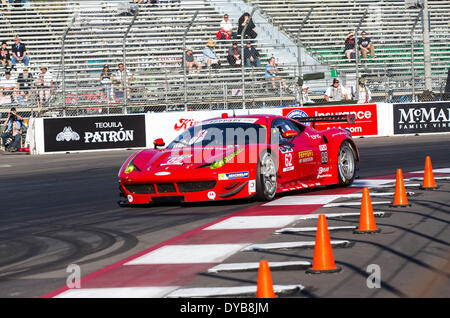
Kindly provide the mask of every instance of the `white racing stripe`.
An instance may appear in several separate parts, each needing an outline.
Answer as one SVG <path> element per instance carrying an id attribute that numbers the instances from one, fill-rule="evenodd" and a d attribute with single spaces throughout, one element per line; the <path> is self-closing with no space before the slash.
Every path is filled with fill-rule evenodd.
<path id="1" fill-rule="evenodd" d="M 349 206 L 360 206 L 361 204 L 361 202 L 342 202 L 340 203 L 331 203 L 323 206 L 324 208 L 331 207 Z M 380 201 L 378 202 L 371 202 L 372 205 L 389 204 L 393 203 L 390 201 Z"/>
<path id="2" fill-rule="evenodd" d="M 297 248 L 314 247 L 315 245 L 315 241 L 302 241 L 300 242 L 286 242 L 276 243 L 258 244 L 254 244 L 247 247 L 242 250 L 243 251 L 252 251 L 269 250 L 284 249 Z M 331 240 L 331 245 L 349 245 L 351 241 L 343 240 Z"/>
<path id="3" fill-rule="evenodd" d="M 349 217 L 360 216 L 360 212 L 350 212 L 346 213 L 320 213 L 304 215 L 299 216 L 298 220 L 304 220 L 317 219 L 320 214 L 324 214 L 327 218 L 346 217 Z M 378 216 L 383 217 L 385 214 L 385 212 L 379 211 L 375 212 L 374 211 L 374 216 Z"/>
<path id="4" fill-rule="evenodd" d="M 256 295 L 257 287 L 256 285 L 254 286 L 224 287 L 215 287 L 193 288 L 185 288 L 177 290 L 173 292 L 165 297 L 172 298 L 179 298 L 202 297 L 223 297 L 252 295 Z M 274 293 L 279 294 L 287 293 L 304 290 L 304 286 L 298 284 L 296 285 L 273 285 Z"/>
<path id="5" fill-rule="evenodd" d="M 295 221 L 300 217 L 297 215 L 276 215 L 272 216 L 259 216 L 237 217 L 232 217 L 204 229 L 205 230 L 213 230 L 236 229 L 247 229 L 270 228 L 280 228 Z"/>
<path id="6" fill-rule="evenodd" d="M 221 264 L 208 269 L 208 272 L 214 273 L 219 272 L 230 272 L 241 271 L 258 270 L 260 265 L 258 262 L 251 262 L 247 263 L 235 263 Z M 301 267 L 309 267 L 312 263 L 309 261 L 292 261 L 288 262 L 269 262 L 269 266 L 271 270 L 278 269 L 295 269 Z"/>
<path id="7" fill-rule="evenodd" d="M 273 233 L 277 234 L 288 233 L 309 232 L 313 232 L 317 231 L 317 227 L 300 227 L 296 228 L 285 228 L 278 230 Z M 357 226 L 336 226 L 332 227 L 328 227 L 329 232 L 330 231 L 335 230 L 352 230 L 357 228 Z"/>
<path id="8" fill-rule="evenodd" d="M 262 206 L 269 206 L 292 205 L 323 205 L 335 200 L 341 197 L 343 195 L 299 195 L 297 196 L 291 196 L 283 197 L 279 199 L 269 202 Z"/>
<path id="9" fill-rule="evenodd" d="M 359 180 L 354 180 L 350 187 L 362 188 L 365 187 L 376 187 L 390 183 L 394 183 L 397 181 L 394 179 L 357 179 Z"/>
<path id="10" fill-rule="evenodd" d="M 164 264 L 202 263 L 219 263 L 250 244 L 248 243 L 244 244 L 215 244 L 181 245 L 167 245 L 137 258 L 125 264 L 126 265 Z"/>
<path id="11" fill-rule="evenodd" d="M 70 289 L 54 297 L 57 298 L 161 298 L 180 287 L 178 286 L 164 286 L 160 287 L 131 287 L 109 288 L 92 288 Z"/>

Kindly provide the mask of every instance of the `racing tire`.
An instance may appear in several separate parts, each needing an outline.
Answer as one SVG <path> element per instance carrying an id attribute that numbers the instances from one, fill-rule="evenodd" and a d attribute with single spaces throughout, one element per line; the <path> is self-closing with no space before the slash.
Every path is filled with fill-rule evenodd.
<path id="1" fill-rule="evenodd" d="M 343 186 L 347 186 L 351 185 L 356 175 L 357 167 L 357 163 L 355 151 L 353 147 L 350 142 L 344 141 L 341 145 L 339 149 L 337 163 L 338 177 L 339 181 L 339 185 Z"/>
<path id="2" fill-rule="evenodd" d="M 278 167 L 276 157 L 272 153 L 266 150 L 261 153 L 258 161 L 256 183 L 256 192 L 255 199 L 258 201 L 271 201 L 275 196 L 277 188 L 277 181 Z"/>

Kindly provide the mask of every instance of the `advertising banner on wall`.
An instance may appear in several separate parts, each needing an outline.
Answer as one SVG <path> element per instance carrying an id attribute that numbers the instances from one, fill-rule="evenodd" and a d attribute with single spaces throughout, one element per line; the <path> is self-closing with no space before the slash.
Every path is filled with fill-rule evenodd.
<path id="1" fill-rule="evenodd" d="M 145 120 L 145 115 L 120 115 L 116 116 L 98 116 L 80 117 L 44 118 L 44 130 L 45 152 L 71 151 L 86 150 L 109 149 L 142 147 L 146 147 Z"/>
<path id="2" fill-rule="evenodd" d="M 351 131 L 353 136 L 363 136 L 378 135 L 377 108 L 376 104 L 361 104 L 359 105 L 347 105 L 325 106 L 313 106 L 297 108 L 283 108 L 283 115 L 291 118 L 296 116 L 301 117 L 307 116 L 308 117 L 323 116 L 338 115 L 355 114 L 356 120 L 354 124 L 350 125 L 346 123 L 334 122 L 317 122 L 315 125 L 315 129 L 320 130 L 324 130 L 332 128 L 347 128 Z"/>
<path id="3" fill-rule="evenodd" d="M 450 102 L 433 102 L 429 103 L 396 104 L 393 105 L 394 134 L 406 134 L 427 133 L 450 132 Z"/>

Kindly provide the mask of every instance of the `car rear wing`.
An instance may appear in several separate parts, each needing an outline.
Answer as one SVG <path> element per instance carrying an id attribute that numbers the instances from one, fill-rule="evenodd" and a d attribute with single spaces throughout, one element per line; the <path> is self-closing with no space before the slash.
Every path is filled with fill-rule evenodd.
<path id="1" fill-rule="evenodd" d="M 312 122 L 313 124 L 313 128 L 315 128 L 315 123 L 318 122 L 346 122 L 351 125 L 355 123 L 356 118 L 355 114 L 349 114 L 345 115 L 332 115 L 326 116 L 304 117 L 293 117 L 291 118 L 299 122 Z"/>

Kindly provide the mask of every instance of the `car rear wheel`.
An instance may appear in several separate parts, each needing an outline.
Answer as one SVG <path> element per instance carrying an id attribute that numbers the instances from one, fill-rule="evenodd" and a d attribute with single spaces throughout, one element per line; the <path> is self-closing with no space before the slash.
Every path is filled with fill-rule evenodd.
<path id="1" fill-rule="evenodd" d="M 277 165 L 276 160 L 272 154 L 267 151 L 265 151 L 261 154 L 257 169 L 256 190 L 256 199 L 259 201 L 269 201 L 273 199 L 276 193 L 277 187 Z"/>
<path id="2" fill-rule="evenodd" d="M 352 145 L 348 141 L 344 141 L 341 145 L 339 149 L 338 158 L 338 170 L 339 184 L 345 186 L 350 185 L 353 181 L 356 175 L 356 157 L 355 152 Z"/>

